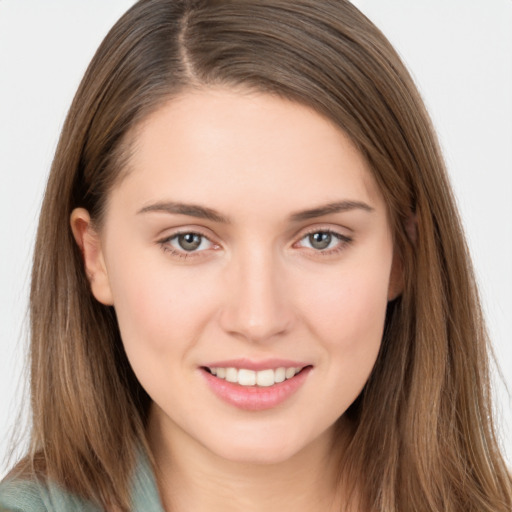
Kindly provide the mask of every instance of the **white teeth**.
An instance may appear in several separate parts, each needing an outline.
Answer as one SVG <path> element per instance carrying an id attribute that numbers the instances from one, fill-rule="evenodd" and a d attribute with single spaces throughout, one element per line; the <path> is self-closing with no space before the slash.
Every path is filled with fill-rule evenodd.
<path id="1" fill-rule="evenodd" d="M 222 368 L 209 368 L 210 372 L 218 378 L 223 379 L 232 383 L 237 383 L 242 386 L 252 386 L 269 387 L 275 384 L 283 382 L 288 379 L 292 378 L 303 369 L 300 367 L 292 367 L 288 368 L 282 367 L 275 369 L 269 369 L 258 371 L 248 370 L 250 369 Z"/>
<path id="2" fill-rule="evenodd" d="M 295 368 L 287 368 L 285 372 L 285 376 L 287 380 L 288 379 L 292 378 L 295 374 L 296 373 Z"/>
<path id="3" fill-rule="evenodd" d="M 274 370 L 270 369 L 268 370 L 258 371 L 256 375 L 256 379 L 255 379 L 258 386 L 266 387 L 271 386 L 275 383 L 275 374 Z"/>
<path id="4" fill-rule="evenodd" d="M 227 368 L 226 371 L 226 375 L 225 380 L 229 382 L 236 383 L 238 380 L 238 373 L 237 369 L 233 368 Z"/>
<path id="5" fill-rule="evenodd" d="M 283 367 L 276 369 L 275 372 L 274 379 L 275 383 L 279 383 L 284 381 L 286 378 L 286 369 Z"/>
<path id="6" fill-rule="evenodd" d="M 240 369 L 238 372 L 238 382 L 240 385 L 247 386 L 254 386 L 256 383 L 256 372 L 251 370 L 245 369 Z"/>

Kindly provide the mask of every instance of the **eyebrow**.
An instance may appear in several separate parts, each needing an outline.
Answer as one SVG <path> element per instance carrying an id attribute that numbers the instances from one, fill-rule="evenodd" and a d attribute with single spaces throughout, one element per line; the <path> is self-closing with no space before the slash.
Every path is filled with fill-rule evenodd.
<path id="1" fill-rule="evenodd" d="M 351 201 L 348 200 L 344 201 L 334 202 L 319 206 L 315 208 L 294 213 L 290 217 L 290 221 L 295 222 L 302 221 L 324 216 L 330 214 L 339 213 L 354 210 L 361 210 L 367 212 L 373 212 L 374 208 L 363 202 L 359 201 Z"/>
<path id="2" fill-rule="evenodd" d="M 166 202 L 158 202 L 147 206 L 136 212 L 139 214 L 151 212 L 155 212 L 184 215 L 208 220 L 219 223 L 229 223 L 229 219 L 212 209 L 198 205 L 168 201 Z"/>
<path id="3" fill-rule="evenodd" d="M 185 215 L 197 218 L 209 220 L 214 222 L 226 224 L 230 223 L 229 219 L 213 209 L 195 204 L 168 201 L 163 202 L 158 202 L 147 206 L 138 211 L 137 214 L 152 212 L 175 214 Z M 326 204 L 310 209 L 301 211 L 291 214 L 289 218 L 291 222 L 297 222 L 311 219 L 331 214 L 339 213 L 354 210 L 361 210 L 367 212 L 373 212 L 374 208 L 363 202 L 346 200 Z"/>

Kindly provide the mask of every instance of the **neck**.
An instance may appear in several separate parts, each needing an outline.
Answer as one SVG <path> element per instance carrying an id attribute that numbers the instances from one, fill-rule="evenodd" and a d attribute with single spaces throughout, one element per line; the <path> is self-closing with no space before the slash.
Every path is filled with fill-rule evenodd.
<path id="1" fill-rule="evenodd" d="M 285 509 L 300 512 L 342 510 L 342 494 L 338 480 L 340 450 L 333 450 L 333 432 L 329 431 L 289 459 L 275 463 L 254 463 L 227 460 L 213 453 L 176 427 L 170 436 L 157 418 L 152 414 L 148 430 L 148 437 L 157 468 L 157 479 L 164 507 L 167 512 L 233 512 L 241 510 L 245 512 L 280 512 Z"/>

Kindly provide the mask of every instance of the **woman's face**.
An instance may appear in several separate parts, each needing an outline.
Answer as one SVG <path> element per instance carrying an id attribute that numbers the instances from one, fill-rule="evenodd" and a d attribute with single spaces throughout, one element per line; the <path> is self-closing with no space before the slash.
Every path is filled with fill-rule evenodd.
<path id="1" fill-rule="evenodd" d="M 154 402 L 152 413 L 171 443 L 174 436 L 230 460 L 268 462 L 285 460 L 321 439 L 330 440 L 334 424 L 360 393 L 375 363 L 381 342 L 387 301 L 397 293 L 393 267 L 393 244 L 386 206 L 364 159 L 343 133 L 322 116 L 308 108 L 273 96 L 209 88 L 175 98 L 149 117 L 136 134 L 129 169 L 109 197 L 105 223 L 99 236 L 83 246 L 94 295 L 101 301 L 115 307 L 124 346 L 136 376 Z M 75 211 L 75 234 L 81 217 Z"/>

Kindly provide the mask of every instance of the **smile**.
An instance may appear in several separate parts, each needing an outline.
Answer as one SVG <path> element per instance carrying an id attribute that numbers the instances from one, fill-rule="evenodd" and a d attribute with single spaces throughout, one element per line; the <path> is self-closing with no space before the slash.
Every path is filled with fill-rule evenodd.
<path id="1" fill-rule="evenodd" d="M 236 408 L 251 411 L 261 411 L 271 409 L 287 402 L 303 386 L 314 366 L 295 362 L 276 361 L 264 363 L 252 363 L 240 360 L 213 364 L 200 368 L 207 385 L 214 394 L 223 401 Z"/>
<path id="2" fill-rule="evenodd" d="M 220 367 L 217 368 L 206 368 L 210 373 L 220 379 L 243 386 L 250 386 L 269 387 L 292 378 L 302 370 L 302 367 L 282 367 L 275 369 L 267 369 L 258 371 L 241 368 L 239 369 L 231 367 L 224 368 Z"/>

